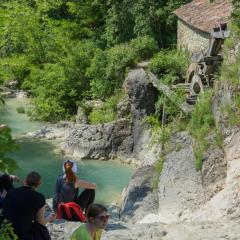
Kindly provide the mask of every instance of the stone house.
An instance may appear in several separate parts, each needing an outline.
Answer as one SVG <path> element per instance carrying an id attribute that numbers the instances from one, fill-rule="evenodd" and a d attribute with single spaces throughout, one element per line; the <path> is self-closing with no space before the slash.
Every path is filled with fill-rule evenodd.
<path id="1" fill-rule="evenodd" d="M 208 0 L 194 0 L 187 4 L 182 6 L 173 12 L 178 18 L 178 28 L 177 37 L 178 47 L 186 49 L 191 52 L 196 52 L 200 51 L 204 49 L 208 46 L 211 30 L 216 27 L 220 26 L 220 24 L 227 23 L 230 18 L 232 8 L 231 5 L 230 0 L 215 0 L 213 3 Z"/>

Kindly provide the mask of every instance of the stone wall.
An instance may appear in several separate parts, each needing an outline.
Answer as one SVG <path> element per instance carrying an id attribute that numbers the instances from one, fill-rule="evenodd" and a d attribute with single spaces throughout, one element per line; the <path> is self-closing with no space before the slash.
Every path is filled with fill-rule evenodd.
<path id="1" fill-rule="evenodd" d="M 191 52 L 198 52 L 206 48 L 207 48 L 209 40 L 210 34 L 211 33 L 207 33 L 194 28 L 186 23 L 179 19 L 178 22 L 178 42 L 178 48 L 182 48 L 187 50 Z"/>

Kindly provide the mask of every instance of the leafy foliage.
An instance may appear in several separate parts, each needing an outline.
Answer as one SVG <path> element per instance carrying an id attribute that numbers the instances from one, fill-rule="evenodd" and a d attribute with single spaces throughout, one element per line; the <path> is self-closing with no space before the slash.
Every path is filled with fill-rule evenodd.
<path id="1" fill-rule="evenodd" d="M 155 162 L 154 167 L 155 174 L 154 178 L 152 182 L 152 188 L 156 190 L 158 189 L 159 183 L 159 178 L 161 174 L 163 167 L 164 163 L 164 159 L 162 158 L 159 159 Z"/>
<path id="2" fill-rule="evenodd" d="M 137 60 L 139 60 L 151 58 L 155 52 L 156 53 L 158 51 L 158 47 L 157 43 L 154 38 L 150 37 L 149 35 L 145 35 L 131 40 L 130 45 L 130 47 L 134 49 L 136 53 L 137 57 L 136 61 Z"/>
<path id="3" fill-rule="evenodd" d="M 202 161 L 204 152 L 209 148 L 210 143 L 208 139 L 208 137 L 210 133 L 215 131 L 215 122 L 213 114 L 211 109 L 212 97 L 212 92 L 211 91 L 207 92 L 206 92 L 200 96 L 199 95 L 199 100 L 197 102 L 191 117 L 188 127 L 189 132 L 195 140 L 194 147 L 194 151 L 196 167 L 197 170 L 200 170 L 202 166 Z"/>
<path id="4" fill-rule="evenodd" d="M 105 50 L 97 49 L 93 58 L 92 58 L 90 67 L 87 69 L 86 76 L 90 78 L 91 94 L 93 98 L 99 98 L 104 100 L 107 97 L 109 97 L 121 88 L 126 74 L 127 69 L 133 65 L 136 60 L 141 60 L 152 56 L 154 52 L 156 52 L 158 48 L 156 43 L 152 37 L 145 36 L 134 39 L 128 44 L 120 44 L 113 47 Z"/>
<path id="5" fill-rule="evenodd" d="M 90 1 L 60 0 L 56 1 L 50 0 L 42 1 L 10 0 L 0 2 L 0 83 L 13 80 L 18 82 L 19 87 L 29 90 L 35 98 L 35 109 L 32 113 L 32 117 L 50 121 L 55 121 L 65 118 L 69 118 L 76 113 L 78 105 L 83 101 L 96 98 L 106 99 L 117 92 L 121 86 L 127 71 L 136 61 L 152 57 L 155 52 L 161 47 L 168 46 L 176 42 L 176 17 L 172 14 L 173 10 L 190 0 L 167 0 L 159 1 L 153 0 L 149 1 L 143 0 L 132 1 L 128 0 L 111 0 L 107 1 L 99 0 Z"/>
<path id="6" fill-rule="evenodd" d="M 0 171 L 10 173 L 14 172 L 18 167 L 17 166 L 16 161 L 6 156 L 7 154 L 8 153 L 17 149 L 17 146 L 15 142 L 12 138 L 11 134 L 11 130 L 7 127 L 1 127 L 0 130 Z"/>
<path id="7" fill-rule="evenodd" d="M 160 47 L 166 47 L 176 43 L 176 28 L 177 24 L 176 17 L 172 12 L 183 4 L 190 2 L 190 0 L 165 0 L 161 1 L 153 0 L 137 0 L 133 1 L 127 0 L 109 0 L 108 3 L 108 8 L 107 12 L 105 32 L 104 37 L 108 45 L 110 46 L 124 42 L 126 42 L 133 38 L 145 35 L 149 35 L 155 39 Z"/>
<path id="8" fill-rule="evenodd" d="M 93 109 L 89 115 L 89 119 L 90 123 L 95 124 L 99 123 L 103 123 L 110 122 L 117 119 L 117 105 L 120 99 L 122 98 L 123 94 L 120 92 L 118 92 L 118 93 L 113 96 L 112 96 L 105 101 L 103 105 L 100 109 Z"/>
<path id="9" fill-rule="evenodd" d="M 226 40 L 225 45 L 225 49 L 224 60 L 221 71 L 221 80 L 227 84 L 231 86 L 232 91 L 231 92 L 232 96 L 230 101 L 223 103 L 222 109 L 225 113 L 228 119 L 229 125 L 234 126 L 240 126 L 240 98 L 239 94 L 240 78 L 240 70 L 239 66 L 240 62 L 240 55 L 239 51 L 240 47 L 239 45 L 240 37 L 240 20 L 239 1 L 233 0 L 234 10 L 232 14 L 233 20 L 230 26 L 230 37 Z"/>
<path id="10" fill-rule="evenodd" d="M 13 229 L 12 224 L 5 220 L 1 223 L 0 228 L 0 240 L 17 240 L 17 238 L 16 234 L 15 234 Z"/>
<path id="11" fill-rule="evenodd" d="M 162 50 L 153 58 L 151 62 L 149 67 L 151 72 L 157 74 L 161 81 L 166 84 L 171 84 L 184 81 L 188 62 L 188 59 L 185 52 L 181 51 L 171 50 Z"/>
<path id="12" fill-rule="evenodd" d="M 149 67 L 150 71 L 158 75 L 160 82 L 169 85 L 180 82 L 184 81 L 185 77 L 186 70 L 187 64 L 187 57 L 185 53 L 180 51 L 172 50 L 163 50 L 156 54 L 153 58 L 151 62 Z M 163 109 L 164 109 L 165 118 L 164 123 L 168 123 L 174 121 L 175 118 L 179 118 L 181 114 L 179 106 L 185 99 L 185 95 L 184 91 L 180 90 L 176 90 L 170 100 L 163 94 L 159 94 L 158 100 L 155 105 L 155 113 L 162 119 Z"/>

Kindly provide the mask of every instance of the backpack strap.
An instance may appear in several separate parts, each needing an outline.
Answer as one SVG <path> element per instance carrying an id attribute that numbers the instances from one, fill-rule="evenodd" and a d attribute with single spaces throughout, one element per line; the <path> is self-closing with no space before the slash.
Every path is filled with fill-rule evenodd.
<path id="1" fill-rule="evenodd" d="M 73 202 L 70 202 L 66 203 L 60 203 L 57 208 L 57 219 L 64 219 L 73 221 L 77 221 L 86 222 L 86 218 L 84 213 L 83 212 L 81 208 L 77 203 Z"/>
<path id="2" fill-rule="evenodd" d="M 77 203 L 73 202 L 68 202 L 70 203 L 67 203 L 70 210 L 70 211 L 72 210 L 74 211 L 74 215 L 75 214 L 78 216 L 72 216 L 72 212 L 69 214 L 71 214 L 71 218 L 72 220 L 76 220 L 76 217 L 82 222 L 86 222 L 86 218 L 84 213 L 83 212 L 81 208 Z"/>
<path id="3" fill-rule="evenodd" d="M 71 207 L 69 203 L 64 203 L 66 204 L 62 204 L 65 212 L 66 213 L 66 217 L 70 220 L 72 220 L 72 216 L 70 211 L 70 207 Z M 60 208 L 61 210 L 61 207 Z"/>

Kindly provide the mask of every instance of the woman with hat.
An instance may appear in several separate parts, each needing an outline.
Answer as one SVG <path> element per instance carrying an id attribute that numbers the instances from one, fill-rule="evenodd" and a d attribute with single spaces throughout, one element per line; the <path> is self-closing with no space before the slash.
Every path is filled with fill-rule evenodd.
<path id="1" fill-rule="evenodd" d="M 66 160 L 63 164 L 63 175 L 60 175 L 57 180 L 56 185 L 55 192 L 53 200 L 53 208 L 55 212 L 57 210 L 57 206 L 61 203 L 74 202 L 78 204 L 81 208 L 81 209 L 86 211 L 86 210 L 90 204 L 94 202 L 96 185 L 95 183 L 91 183 L 84 180 L 79 179 L 76 175 L 77 171 L 77 166 L 75 162 L 71 160 Z M 80 193 L 82 194 L 78 195 L 78 191 L 79 187 L 85 189 Z"/>

